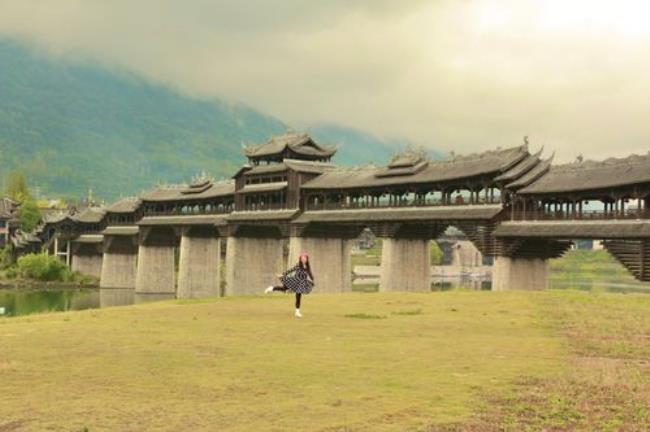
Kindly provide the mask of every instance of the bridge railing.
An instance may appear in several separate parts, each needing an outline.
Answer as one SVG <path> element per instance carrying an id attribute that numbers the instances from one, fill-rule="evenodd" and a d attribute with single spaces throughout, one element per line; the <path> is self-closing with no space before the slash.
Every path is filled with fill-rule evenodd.
<path id="1" fill-rule="evenodd" d="M 439 199 L 398 199 L 390 201 L 377 201 L 341 202 L 311 202 L 306 204 L 306 210 L 312 211 L 325 210 L 339 210 L 362 209 L 385 208 L 423 207 L 440 206 L 484 205 L 491 204 L 502 204 L 499 197 L 493 199 L 489 199 L 482 198 L 473 203 L 468 199 L 459 200 L 453 199 L 449 202 Z"/>
<path id="2" fill-rule="evenodd" d="M 221 207 L 205 208 L 196 210 L 194 209 L 189 209 L 184 211 L 178 208 L 172 209 L 155 210 L 153 209 L 145 209 L 144 216 L 181 216 L 202 215 L 206 215 L 225 214 L 230 213 L 233 209 L 232 205 L 231 207 Z"/>
<path id="3" fill-rule="evenodd" d="M 286 203 L 282 202 L 283 203 L 254 203 L 256 204 L 251 203 L 243 205 L 241 209 L 243 211 L 257 211 L 280 210 L 285 210 L 290 208 Z"/>
<path id="4" fill-rule="evenodd" d="M 562 211 L 543 211 L 541 210 L 515 211 L 512 217 L 513 220 L 538 220 L 542 221 L 563 220 L 625 220 L 650 219 L 650 209 L 639 209 L 634 208 L 615 211 L 593 210 L 583 210 L 582 212 Z"/>

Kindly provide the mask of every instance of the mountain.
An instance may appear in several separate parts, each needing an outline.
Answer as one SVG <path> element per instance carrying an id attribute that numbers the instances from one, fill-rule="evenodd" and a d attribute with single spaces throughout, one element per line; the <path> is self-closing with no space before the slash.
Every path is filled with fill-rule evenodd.
<path id="1" fill-rule="evenodd" d="M 242 144 L 263 142 L 272 135 L 286 131 L 287 127 L 282 121 L 242 105 L 215 100 L 201 100 L 184 96 L 171 89 L 132 75 L 89 65 L 74 64 L 42 55 L 9 40 L 0 40 L 0 187 L 9 170 L 18 168 L 25 173 L 32 187 L 49 196 L 84 197 L 91 188 L 95 196 L 108 200 L 139 193 L 161 182 L 183 182 L 204 171 L 217 178 L 228 178 L 245 160 L 241 152 Z M 317 140 L 341 145 L 334 162 L 342 164 L 386 163 L 398 142 L 382 140 L 365 133 L 332 125 L 322 125 L 309 129 Z"/>
<path id="2" fill-rule="evenodd" d="M 84 196 L 91 187 L 98 196 L 110 199 L 123 195 L 134 194 L 161 181 L 178 182 L 204 171 L 220 177 L 229 175 L 242 163 L 241 144 L 262 141 L 272 134 L 286 131 L 286 126 L 278 120 L 243 106 L 216 101 L 203 101 L 184 97 L 168 89 L 135 77 L 87 66 L 74 65 L 40 56 L 10 42 L 2 41 L 0 45 L 0 161 L 0 175 L 9 169 L 17 167 L 25 172 L 32 185 L 37 185 L 44 193 Z"/>

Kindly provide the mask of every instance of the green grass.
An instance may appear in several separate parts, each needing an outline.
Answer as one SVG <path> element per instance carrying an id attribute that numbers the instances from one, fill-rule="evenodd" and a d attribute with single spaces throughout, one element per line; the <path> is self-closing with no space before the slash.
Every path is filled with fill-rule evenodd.
<path id="1" fill-rule="evenodd" d="M 560 288 L 569 288 L 593 290 L 607 290 L 611 291 L 624 290 L 650 291 L 650 284 L 638 281 L 613 257 L 607 251 L 601 250 L 594 251 L 590 250 L 573 250 L 568 252 L 560 258 L 549 260 L 549 286 Z"/>
<path id="2" fill-rule="evenodd" d="M 411 310 L 407 310 L 393 311 L 392 314 L 395 315 L 418 315 L 422 314 L 422 310 L 420 309 L 413 309 Z"/>
<path id="3" fill-rule="evenodd" d="M 305 297 L 302 320 L 293 318 L 291 301 L 283 296 L 173 301 L 88 311 L 58 313 L 0 319 L 0 383 L 0 430 L 205 430 L 319 430 L 323 431 L 466 430 L 540 430 L 546 425 L 556 428 L 603 429 L 647 422 L 648 379 L 650 297 L 639 295 L 596 294 L 576 292 L 478 292 L 456 291 L 432 293 L 316 294 Z"/>
<path id="4" fill-rule="evenodd" d="M 384 319 L 388 317 L 385 315 L 372 314 L 360 313 L 355 313 L 351 314 L 347 314 L 343 316 L 347 318 L 362 319 Z"/>
<path id="5" fill-rule="evenodd" d="M 456 424 L 450 429 L 491 430 L 496 423 L 500 429 L 516 431 L 563 430 L 600 431 L 650 431 L 650 299 L 646 294 L 577 293 L 573 291 L 554 291 L 536 296 L 536 304 L 556 333 L 564 338 L 567 351 L 573 354 L 562 372 L 542 378 L 521 377 L 509 394 L 488 396 L 490 409 L 485 409 L 471 420 Z"/>

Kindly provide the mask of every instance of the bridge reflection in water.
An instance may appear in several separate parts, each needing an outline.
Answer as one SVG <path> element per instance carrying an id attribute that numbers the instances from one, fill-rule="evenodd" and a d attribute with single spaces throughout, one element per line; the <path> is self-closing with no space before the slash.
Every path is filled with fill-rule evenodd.
<path id="1" fill-rule="evenodd" d="M 132 288 L 136 295 L 192 297 L 254 294 L 275 281 L 275 275 L 294 263 L 302 250 L 310 251 L 320 292 L 352 291 L 350 254 L 353 242 L 365 228 L 383 239 L 379 291 L 420 291 L 430 289 L 430 241 L 437 238 L 451 225 L 461 230 L 484 256 L 494 257 L 493 289 L 544 289 L 548 283 L 547 259 L 561 256 L 576 239 L 598 239 L 639 281 L 650 281 L 650 155 L 553 165 L 553 157 L 543 158 L 541 150 L 530 154 L 527 145 L 432 161 L 417 152 L 398 154 L 386 166 L 340 167 L 329 162 L 337 149 L 319 144 L 306 134 L 288 133 L 243 150 L 248 162 L 227 181 L 214 181 L 204 176 L 181 186 L 161 186 L 138 197 L 121 200 L 109 206 L 48 219 L 38 233 L 45 249 L 64 257 L 76 270 L 99 275 L 102 288 Z"/>

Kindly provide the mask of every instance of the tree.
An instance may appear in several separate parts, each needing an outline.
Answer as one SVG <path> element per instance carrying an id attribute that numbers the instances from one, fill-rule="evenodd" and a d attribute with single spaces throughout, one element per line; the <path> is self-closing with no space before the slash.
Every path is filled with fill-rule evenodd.
<path id="1" fill-rule="evenodd" d="M 431 264 L 434 265 L 440 265 L 442 262 L 443 256 L 444 254 L 442 250 L 436 241 L 431 241 L 430 243 L 431 259 Z"/>
<path id="2" fill-rule="evenodd" d="M 22 172 L 14 170 L 9 173 L 7 178 L 6 189 L 5 193 L 10 198 L 20 202 L 27 201 L 30 197 L 30 195 L 25 176 Z"/>
<path id="3" fill-rule="evenodd" d="M 27 198 L 22 204 L 19 211 L 20 227 L 23 232 L 32 232 L 38 225 L 41 220 L 41 214 L 39 209 L 35 201 L 31 198 Z"/>

